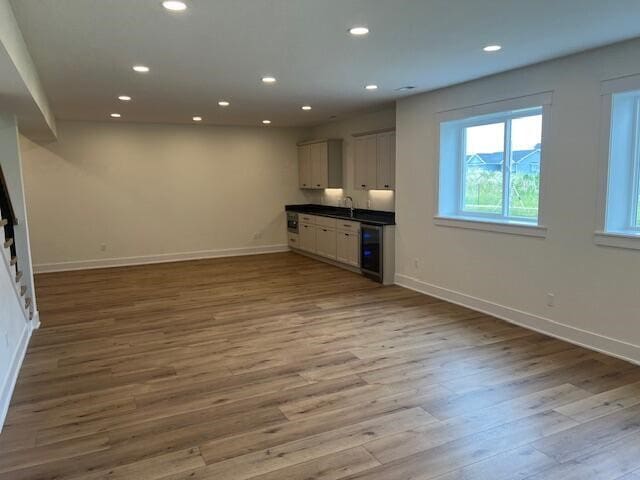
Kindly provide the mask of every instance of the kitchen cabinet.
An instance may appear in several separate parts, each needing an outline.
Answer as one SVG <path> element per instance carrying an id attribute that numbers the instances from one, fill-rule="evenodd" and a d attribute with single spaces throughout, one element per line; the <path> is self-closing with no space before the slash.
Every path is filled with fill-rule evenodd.
<path id="1" fill-rule="evenodd" d="M 337 231 L 337 239 L 336 258 L 338 262 L 344 263 L 358 268 L 360 264 L 360 256 L 359 235 L 359 231 Z"/>
<path id="2" fill-rule="evenodd" d="M 356 138 L 355 142 L 354 163 L 354 187 L 357 189 L 375 189 L 377 182 L 377 166 L 376 162 L 377 146 L 377 139 L 375 135 Z"/>
<path id="3" fill-rule="evenodd" d="M 382 189 L 391 190 L 395 188 L 395 131 L 384 132 L 366 135 L 356 137 L 354 151 L 354 187 L 361 190 Z"/>
<path id="4" fill-rule="evenodd" d="M 377 150 L 376 154 L 377 172 L 377 189 L 385 189 L 390 190 L 395 189 L 395 161 L 396 139 L 395 132 L 388 132 L 377 135 Z"/>
<path id="5" fill-rule="evenodd" d="M 299 249 L 312 253 L 316 253 L 317 249 L 316 226 L 311 224 L 300 224 L 299 229 Z"/>
<path id="6" fill-rule="evenodd" d="M 299 182 L 299 187 L 303 189 L 343 188 L 342 146 L 342 139 L 330 139 L 305 142 L 298 144 Z"/>
<path id="7" fill-rule="evenodd" d="M 311 151 L 311 145 L 303 145 L 298 147 L 298 154 L 299 176 L 299 188 L 312 188 L 312 174 Z"/>
<path id="8" fill-rule="evenodd" d="M 316 236 L 317 240 L 316 247 L 316 254 L 328 258 L 336 260 L 337 254 L 336 230 L 327 227 L 317 226 L 316 229 Z"/>

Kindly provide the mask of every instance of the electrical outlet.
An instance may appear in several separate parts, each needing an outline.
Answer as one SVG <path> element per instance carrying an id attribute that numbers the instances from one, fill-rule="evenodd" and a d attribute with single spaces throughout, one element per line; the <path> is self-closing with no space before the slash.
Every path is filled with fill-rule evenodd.
<path id="1" fill-rule="evenodd" d="M 555 294 L 551 293 L 547 293 L 547 306 L 552 307 L 556 306 L 555 305 Z"/>
<path id="2" fill-rule="evenodd" d="M 100 246 L 100 251 L 105 252 L 107 249 L 107 245 L 104 243 L 103 242 Z"/>

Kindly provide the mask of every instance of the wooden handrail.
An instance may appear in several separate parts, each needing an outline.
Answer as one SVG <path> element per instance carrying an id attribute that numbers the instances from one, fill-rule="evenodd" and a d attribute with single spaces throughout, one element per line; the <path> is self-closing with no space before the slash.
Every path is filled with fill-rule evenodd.
<path id="1" fill-rule="evenodd" d="M 0 167 L 0 209 L 4 218 L 7 218 L 12 225 L 17 225 L 18 221 L 12 204 L 7 185 L 1 166 Z"/>

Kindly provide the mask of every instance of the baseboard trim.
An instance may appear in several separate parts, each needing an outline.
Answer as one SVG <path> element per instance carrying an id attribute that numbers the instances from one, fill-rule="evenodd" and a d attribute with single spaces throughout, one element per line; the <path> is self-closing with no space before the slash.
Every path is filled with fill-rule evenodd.
<path id="1" fill-rule="evenodd" d="M 10 364 L 9 373 L 0 393 L 0 432 L 2 431 L 7 414 L 13 392 L 15 388 L 20 370 L 27 351 L 28 344 L 32 334 L 32 330 L 29 324 L 25 324 L 23 332 Z"/>
<path id="2" fill-rule="evenodd" d="M 434 297 L 484 313 L 517 325 L 567 342 L 636 364 L 640 365 L 640 346 L 563 324 L 547 318 L 488 301 L 456 291 L 430 284 L 406 275 L 395 274 L 395 283 L 400 286 Z"/>
<path id="3" fill-rule="evenodd" d="M 260 246 L 189 252 L 114 258 L 52 263 L 34 264 L 34 273 L 46 273 L 118 267 L 197 260 L 215 258 L 252 255 L 275 253 L 288 251 L 289 247 L 285 244 Z"/>

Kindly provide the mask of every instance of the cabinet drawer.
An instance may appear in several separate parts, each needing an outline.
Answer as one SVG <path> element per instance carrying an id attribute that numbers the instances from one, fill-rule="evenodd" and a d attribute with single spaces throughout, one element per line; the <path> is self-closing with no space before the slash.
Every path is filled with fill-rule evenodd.
<path id="1" fill-rule="evenodd" d="M 337 229 L 342 231 L 349 232 L 358 232 L 360 229 L 360 223 L 355 221 L 354 221 L 337 220 Z"/>
<path id="2" fill-rule="evenodd" d="M 315 218 L 315 223 L 318 227 L 319 226 L 332 229 L 336 229 L 337 221 L 335 218 L 323 217 L 318 217 L 320 216 L 316 217 Z"/>
<path id="3" fill-rule="evenodd" d="M 295 248 L 299 248 L 299 235 L 294 233 L 288 233 L 288 245 L 291 247 Z"/>
<path id="4" fill-rule="evenodd" d="M 314 226 L 316 217 L 312 215 L 306 214 L 299 214 L 299 222 L 302 223 L 306 223 Z"/>

